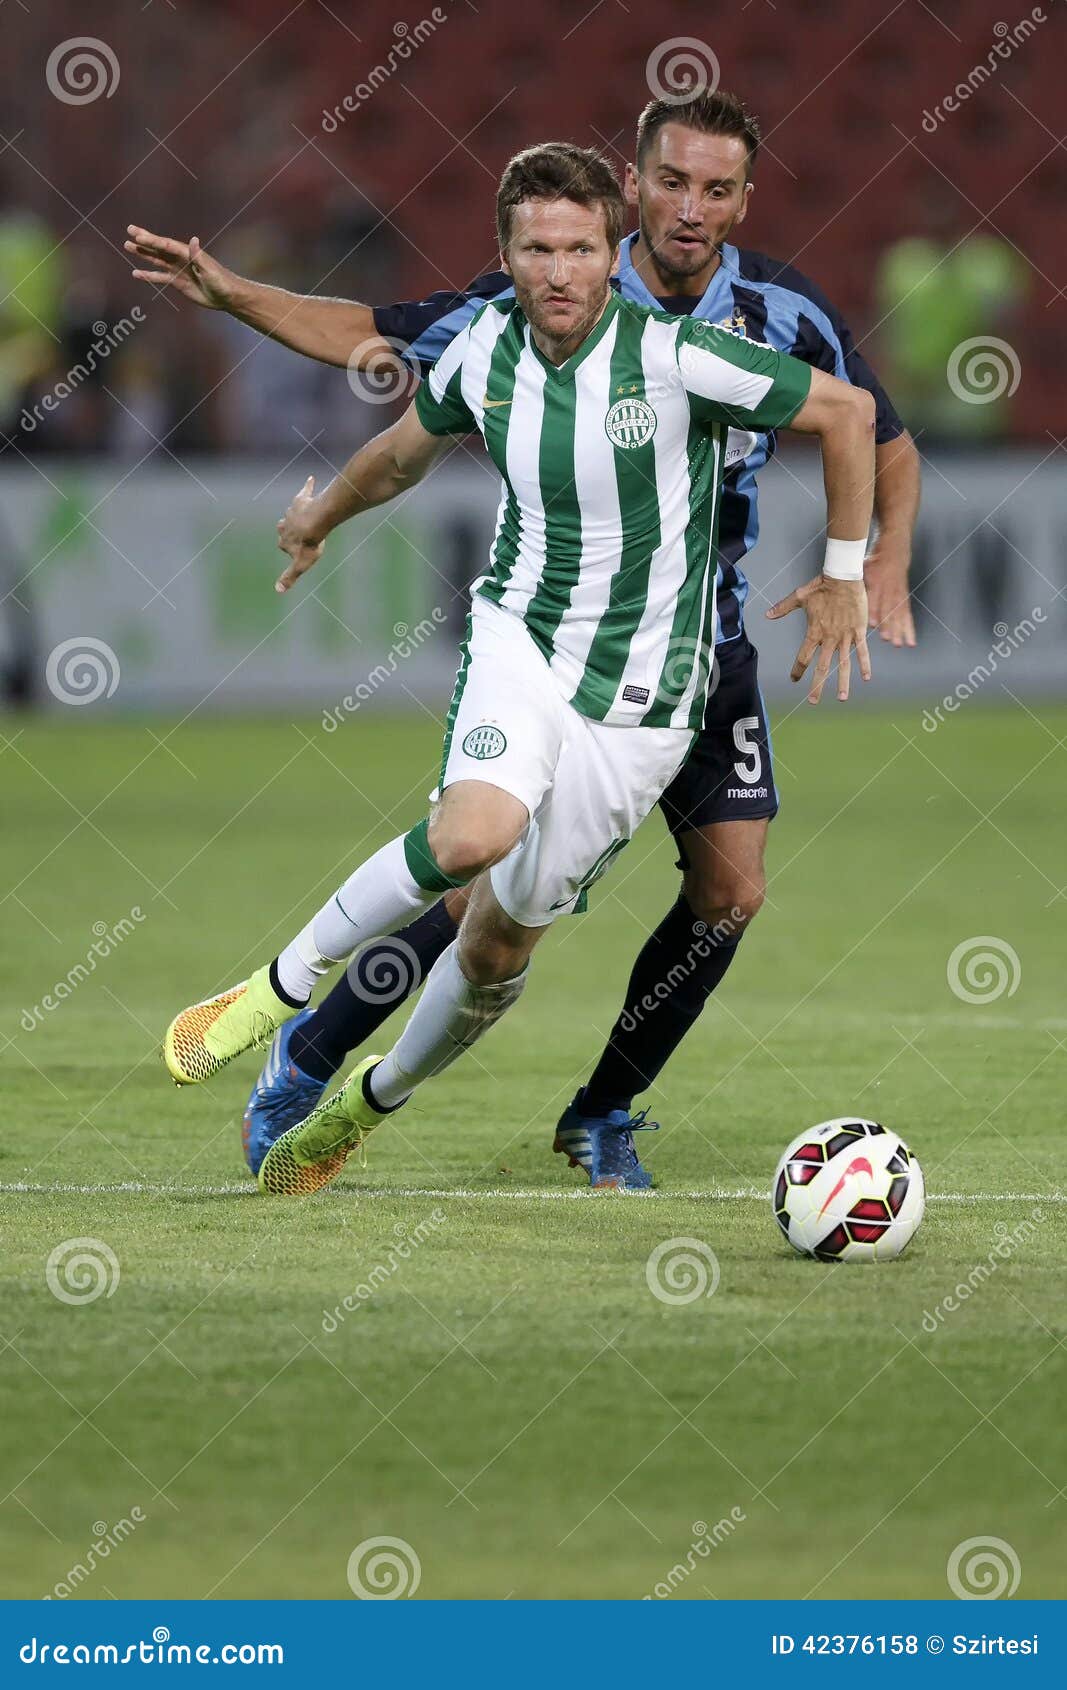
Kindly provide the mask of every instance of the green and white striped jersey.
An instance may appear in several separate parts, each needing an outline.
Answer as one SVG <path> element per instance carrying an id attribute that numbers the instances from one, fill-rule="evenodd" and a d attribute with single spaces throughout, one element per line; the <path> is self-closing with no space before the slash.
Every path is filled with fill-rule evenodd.
<path id="1" fill-rule="evenodd" d="M 489 569 L 471 590 L 523 619 L 565 697 L 588 718 L 615 724 L 698 729 L 702 722 L 714 644 L 716 531 L 727 427 L 768 429 L 787 425 L 808 395 L 812 369 L 800 361 L 691 317 L 678 318 L 611 295 L 602 317 L 573 356 L 557 368 L 541 353 L 515 300 L 488 303 L 444 352 L 415 396 L 419 421 L 433 435 L 479 431 L 504 481 Z"/>

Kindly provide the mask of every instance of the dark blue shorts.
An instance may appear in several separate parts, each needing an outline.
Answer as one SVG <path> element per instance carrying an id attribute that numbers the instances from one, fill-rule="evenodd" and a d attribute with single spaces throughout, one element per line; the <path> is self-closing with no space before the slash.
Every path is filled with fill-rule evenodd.
<path id="1" fill-rule="evenodd" d="M 716 650 L 717 679 L 707 703 L 703 726 L 687 761 L 659 801 L 669 829 L 676 838 L 687 831 L 718 822 L 774 817 L 780 804 L 773 776 L 770 729 L 758 681 L 758 653 L 744 633 Z"/>

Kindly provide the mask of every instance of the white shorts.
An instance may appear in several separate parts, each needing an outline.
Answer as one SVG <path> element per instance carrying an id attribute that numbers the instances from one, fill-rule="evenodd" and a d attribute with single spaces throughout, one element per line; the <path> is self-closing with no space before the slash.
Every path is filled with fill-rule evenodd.
<path id="1" fill-rule="evenodd" d="M 490 870 L 492 888 L 503 909 L 521 926 L 543 926 L 572 911 L 641 824 L 685 760 L 695 737 L 689 729 L 610 726 L 584 717 L 562 696 L 548 665 L 519 617 L 484 600 L 474 599 L 469 642 L 460 667 L 448 719 L 439 791 L 461 780 L 479 780 L 507 791 L 527 807 L 531 820 L 515 850 Z"/>

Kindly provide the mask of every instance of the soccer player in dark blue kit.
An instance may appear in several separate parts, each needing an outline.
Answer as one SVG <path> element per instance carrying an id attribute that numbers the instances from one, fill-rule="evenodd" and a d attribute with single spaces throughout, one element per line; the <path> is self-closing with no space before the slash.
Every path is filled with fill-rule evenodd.
<path id="1" fill-rule="evenodd" d="M 618 1132 L 617 1185 L 640 1190 L 652 1183 L 636 1154 L 632 1133 L 646 1118 L 632 1113 L 634 1099 L 651 1086 L 724 977 L 765 893 L 764 854 L 768 825 L 778 808 L 767 719 L 758 682 L 757 655 L 743 624 L 748 584 L 739 564 L 758 536 L 756 474 L 775 450 L 774 435 L 730 431 L 719 531 L 717 662 L 720 676 L 692 754 L 660 804 L 679 851 L 682 891 L 643 947 L 634 965 L 622 1010 L 594 1070 L 558 1122 L 554 1147 L 589 1172 L 588 1126 L 594 1120 Z M 893 646 L 914 645 L 907 581 L 919 489 L 918 452 L 871 369 L 856 349 L 845 322 L 815 284 L 797 270 L 728 241 L 747 213 L 760 137 L 757 122 L 737 98 L 718 90 L 678 103 L 653 99 L 638 120 L 636 163 L 626 167 L 625 194 L 638 216 L 638 232 L 622 242 L 617 286 L 627 298 L 671 312 L 696 315 L 736 334 L 768 344 L 871 391 L 876 401 L 876 541 L 864 567 L 872 623 Z M 438 292 L 423 301 L 372 308 L 354 302 L 298 295 L 238 278 L 199 248 L 131 227 L 126 249 L 153 267 L 134 272 L 139 279 L 169 284 L 196 303 L 223 309 L 304 354 L 338 365 L 370 365 L 397 346 L 423 375 L 484 302 L 512 291 L 502 271 L 483 276 L 464 292 Z M 366 946 L 318 1008 L 297 1013 L 279 1032 L 244 1113 L 244 1151 L 254 1172 L 274 1139 L 309 1113 L 350 1050 L 365 1042 L 402 999 L 389 972 L 399 956 L 413 991 L 455 936 L 467 893 L 453 892 L 398 935 Z M 767 613 L 776 618 L 810 602 L 817 580 L 788 595 Z M 834 653 L 823 645 L 808 697 L 818 702 Z M 801 680 L 816 648 L 808 631 L 791 674 Z"/>

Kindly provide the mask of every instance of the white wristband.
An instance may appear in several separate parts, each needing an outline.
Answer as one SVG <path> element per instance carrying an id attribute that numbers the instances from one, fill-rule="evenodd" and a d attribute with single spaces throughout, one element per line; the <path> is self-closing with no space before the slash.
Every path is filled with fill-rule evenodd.
<path id="1" fill-rule="evenodd" d="M 868 536 L 861 540 L 843 540 L 827 538 L 824 557 L 823 574 L 832 579 L 862 581 L 864 563 L 868 541 Z"/>

